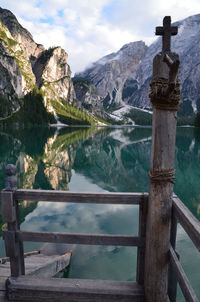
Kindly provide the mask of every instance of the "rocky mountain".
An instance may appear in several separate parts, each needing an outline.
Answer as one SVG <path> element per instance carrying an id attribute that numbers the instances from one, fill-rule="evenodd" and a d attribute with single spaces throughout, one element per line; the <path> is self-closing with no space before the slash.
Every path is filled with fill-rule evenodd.
<path id="1" fill-rule="evenodd" d="M 93 64 L 83 72 L 76 75 L 78 77 L 83 77 L 91 80 L 97 89 L 103 103 L 109 107 L 123 102 L 130 105 L 141 108 L 150 108 L 148 93 L 152 72 L 152 64 L 153 58 L 161 49 L 161 38 L 158 38 L 155 42 L 148 47 L 141 41 L 128 44 L 124 46 L 116 53 L 104 57 Z M 179 27 L 178 35 L 172 38 L 172 50 L 179 54 L 181 62 L 179 76 L 180 76 L 182 92 L 182 100 L 191 100 L 194 109 L 196 109 L 196 102 L 199 97 L 200 85 L 200 60 L 199 56 L 200 42 L 200 14 L 198 14 L 187 18 L 172 25 Z"/>
<path id="2" fill-rule="evenodd" d="M 75 77 L 80 78 L 85 78 L 93 83 L 97 89 L 98 93 L 102 100 L 105 108 L 118 105 L 122 103 L 123 88 L 126 81 L 130 76 L 133 70 L 138 70 L 139 67 L 147 51 L 147 47 L 144 42 L 140 41 L 139 42 L 135 42 L 124 45 L 119 51 L 106 56 L 94 63 L 87 69 L 83 72 L 79 74 L 75 75 Z"/>
<path id="3" fill-rule="evenodd" d="M 172 49 L 179 54 L 181 63 L 179 73 L 180 81 L 181 79 L 182 99 L 183 101 L 188 99 L 192 101 L 194 107 L 196 107 L 196 102 L 199 97 L 200 87 L 200 64 L 199 54 L 200 44 L 200 14 L 198 14 L 185 19 L 181 21 L 177 22 L 172 25 L 178 26 L 178 35 L 173 37 L 172 38 Z M 132 93 L 128 100 L 129 103 L 135 106 L 143 107 L 144 106 L 148 106 L 148 89 L 151 78 L 152 70 L 152 60 L 155 55 L 161 48 L 161 38 L 160 38 L 150 46 L 147 51 L 144 59 L 137 73 L 133 73 L 130 78 L 137 81 L 138 89 Z"/>
<path id="4" fill-rule="evenodd" d="M 37 117 L 37 111 L 42 112 L 36 123 L 45 120 L 45 123 L 84 124 L 102 124 L 102 118 L 110 122 L 151 124 L 151 115 L 147 112 L 135 112 L 132 107 L 151 109 L 148 94 L 152 71 L 153 56 L 161 50 L 161 37 L 148 47 L 143 41 L 134 42 L 124 45 L 118 52 L 107 55 L 91 65 L 84 71 L 75 75 L 72 82 L 70 68 L 67 62 L 68 56 L 64 49 L 60 47 L 53 47 L 46 50 L 43 45 L 35 43 L 31 34 L 21 26 L 15 16 L 8 10 L 0 8 L 0 121 L 24 120 L 24 124 L 29 120 L 28 113 Z M 187 116 L 188 114 L 194 121 L 194 113 L 200 104 L 199 94 L 200 86 L 200 61 L 198 53 L 200 46 L 200 14 L 175 23 L 179 28 L 178 35 L 172 38 L 172 50 L 179 53 L 181 62 L 180 73 L 183 105 L 180 111 Z M 39 107 L 42 99 L 42 104 L 40 110 Z M 196 103 L 199 98 L 199 104 Z"/>
<path id="5" fill-rule="evenodd" d="M 62 122 L 77 123 L 82 119 L 83 115 L 86 122 L 90 123 L 88 120 L 93 118 L 88 117 L 86 112 L 83 113 L 73 107 L 77 102 L 72 80 L 70 68 L 67 62 L 68 56 L 66 52 L 60 47 L 53 47 L 46 50 L 43 45 L 38 44 L 34 41 L 32 36 L 26 29 L 21 26 L 15 16 L 8 10 L 0 8 L 0 120 L 6 120 L 11 117 L 22 108 L 24 100 L 23 99 L 26 95 L 30 94 L 29 103 L 33 102 L 33 97 L 38 93 L 42 96 L 43 104 L 48 112 L 54 115 L 54 119 L 50 119 L 52 122 L 61 118 Z M 18 120 L 22 117 L 19 115 Z"/>

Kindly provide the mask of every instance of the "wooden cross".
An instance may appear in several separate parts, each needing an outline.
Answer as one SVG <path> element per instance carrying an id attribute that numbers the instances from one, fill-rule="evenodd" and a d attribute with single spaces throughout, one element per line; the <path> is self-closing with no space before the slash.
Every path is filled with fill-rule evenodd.
<path id="1" fill-rule="evenodd" d="M 178 32 L 178 28 L 176 25 L 175 27 L 171 27 L 171 17 L 169 16 L 165 16 L 163 20 L 163 27 L 156 27 L 156 35 L 161 35 L 162 37 L 162 52 L 170 52 L 171 44 L 171 35 L 176 35 Z"/>

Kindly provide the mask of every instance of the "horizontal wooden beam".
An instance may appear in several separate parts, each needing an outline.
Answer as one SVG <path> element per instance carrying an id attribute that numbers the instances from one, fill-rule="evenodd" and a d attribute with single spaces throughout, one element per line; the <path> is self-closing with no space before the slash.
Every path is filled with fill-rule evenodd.
<path id="1" fill-rule="evenodd" d="M 193 289 L 190 284 L 189 280 L 188 280 L 186 275 L 179 261 L 173 248 L 171 246 L 170 248 L 170 262 L 176 275 L 181 289 L 186 301 L 189 302 L 199 302 L 199 301 Z"/>
<path id="2" fill-rule="evenodd" d="M 95 245 L 102 245 L 125 246 L 136 246 L 140 247 L 144 246 L 144 242 L 145 242 L 144 238 L 133 236 L 121 235 L 87 234 L 75 234 L 44 232 L 33 232 L 21 231 L 17 231 L 16 234 L 17 238 L 23 241 L 40 242 L 46 242 L 61 243 L 72 244 Z M 9 231 L 3 231 L 5 238 Z"/>
<path id="3" fill-rule="evenodd" d="M 179 198 L 175 197 L 177 198 L 173 198 L 173 206 L 175 214 L 179 222 L 187 233 L 199 251 L 200 251 L 200 223 L 196 218 L 190 211 L 182 202 Z"/>
<path id="4" fill-rule="evenodd" d="M 9 278 L 7 283 L 8 285 L 8 299 L 14 301 L 44 302 L 42 301 L 71 302 L 116 302 L 144 302 L 144 292 L 143 287 L 134 282 L 111 281 L 103 280 L 95 280 L 73 279 L 44 279 L 21 276 L 17 278 Z"/>
<path id="5" fill-rule="evenodd" d="M 14 196 L 16 200 L 39 201 L 47 201 L 62 202 L 83 203 L 106 204 L 131 204 L 129 205 L 140 204 L 143 200 L 144 196 L 147 196 L 147 193 L 112 193 L 108 192 L 108 193 L 101 192 L 97 193 L 75 192 L 64 191 L 42 190 L 30 190 L 20 189 L 15 191 Z"/>

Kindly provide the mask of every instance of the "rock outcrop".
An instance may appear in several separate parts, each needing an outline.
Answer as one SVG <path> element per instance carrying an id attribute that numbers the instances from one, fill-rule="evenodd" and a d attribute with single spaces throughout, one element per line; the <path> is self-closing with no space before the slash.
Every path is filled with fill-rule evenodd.
<path id="1" fill-rule="evenodd" d="M 124 45 L 118 52 L 108 55 L 104 57 L 98 61 L 92 64 L 92 66 L 83 72 L 76 75 L 78 77 L 85 78 L 91 80 L 97 89 L 99 95 L 104 104 L 104 107 L 107 108 L 121 104 L 122 104 L 122 93 L 125 81 L 129 78 L 131 72 L 138 69 L 144 57 L 147 50 L 147 47 L 144 42 L 140 41 Z"/>
<path id="2" fill-rule="evenodd" d="M 53 99 L 59 101 L 60 98 L 72 104 L 76 97 L 74 90 L 73 84 L 71 78 L 71 73 L 69 65 L 67 63 L 68 56 L 66 52 L 60 47 L 49 48 L 49 49 L 42 52 L 34 64 L 33 71 L 35 75 L 36 79 L 36 83 L 37 87 L 43 91 L 45 95 L 45 101 L 47 102 Z"/>
<path id="3" fill-rule="evenodd" d="M 32 63 L 34 63 L 35 58 L 37 58 L 41 52 L 45 50 L 45 49 L 42 45 L 35 43 L 32 36 L 29 31 L 28 31 L 20 25 L 17 19 L 14 15 L 13 13 L 8 10 L 0 8 L 0 19 L 3 24 L 7 27 L 12 36 L 21 46 L 23 50 L 23 51 L 29 59 L 30 58 Z"/>
<path id="4" fill-rule="evenodd" d="M 5 118 L 7 116 L 13 111 L 18 110 L 19 106 L 19 99 L 23 97 L 27 92 L 29 92 L 35 83 L 35 77 L 32 71 L 32 68 L 29 60 L 23 51 L 21 45 L 13 37 L 5 25 L 0 21 L 0 95 L 2 99 L 1 104 L 1 117 Z"/>
<path id="5" fill-rule="evenodd" d="M 67 62 L 67 53 L 60 47 L 50 48 L 47 50 L 41 45 L 34 42 L 32 35 L 24 28 L 19 23 L 14 15 L 8 10 L 0 8 L 0 96 L 1 100 L 0 107 L 0 118 L 4 119 L 10 116 L 21 107 L 19 99 L 23 98 L 27 93 L 32 91 L 36 85 L 39 88 L 43 95 L 45 105 L 48 111 L 53 112 L 56 116 L 56 110 L 52 107 L 51 102 L 52 99 L 57 102 L 62 101 L 62 107 L 65 102 L 72 104 L 76 98 L 71 77 L 71 73 L 70 68 Z"/>
<path id="6" fill-rule="evenodd" d="M 97 89 L 92 82 L 86 79 L 78 78 L 73 78 L 73 83 L 77 99 L 79 103 L 79 107 L 82 107 L 86 109 L 86 110 L 94 115 L 97 115 L 101 117 L 106 118 L 105 112 L 103 107 L 103 103 L 101 100 L 101 98 L 98 93 Z"/>

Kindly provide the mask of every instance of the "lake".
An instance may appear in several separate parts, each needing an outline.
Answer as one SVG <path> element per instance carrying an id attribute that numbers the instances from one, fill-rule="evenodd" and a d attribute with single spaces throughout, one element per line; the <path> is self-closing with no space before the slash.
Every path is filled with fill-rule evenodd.
<path id="1" fill-rule="evenodd" d="M 4 188 L 4 168 L 7 163 L 16 164 L 17 168 L 18 188 L 24 188 L 101 192 L 148 192 L 148 172 L 150 168 L 151 136 L 151 128 L 117 127 L 73 127 L 68 127 L 58 130 L 54 128 L 11 129 L 0 132 L 0 189 Z M 138 206 L 80 204 L 32 203 L 22 202 L 20 209 L 21 228 L 25 230 L 40 231 L 54 231 L 78 233 L 97 233 L 138 235 Z M 70 269 L 65 273 L 65 277 L 122 280 L 136 280 L 136 259 L 137 251 L 135 247 L 91 246 L 78 246 L 68 247 L 74 249 Z M 176 180 L 174 191 L 195 216 L 200 220 L 200 129 L 188 128 L 177 128 L 176 153 L 175 165 L 176 171 Z M 179 225 L 178 230 L 177 249 L 180 254 L 180 260 L 200 300 L 199 272 L 200 268 L 200 255 Z M 25 251 L 41 247 L 40 243 L 25 243 Z M 1 256 L 5 255 L 3 242 L 0 237 L 0 248 Z M 179 292 L 179 302 L 185 301 Z M 0 226 L 4 227 L 0 215 Z"/>

